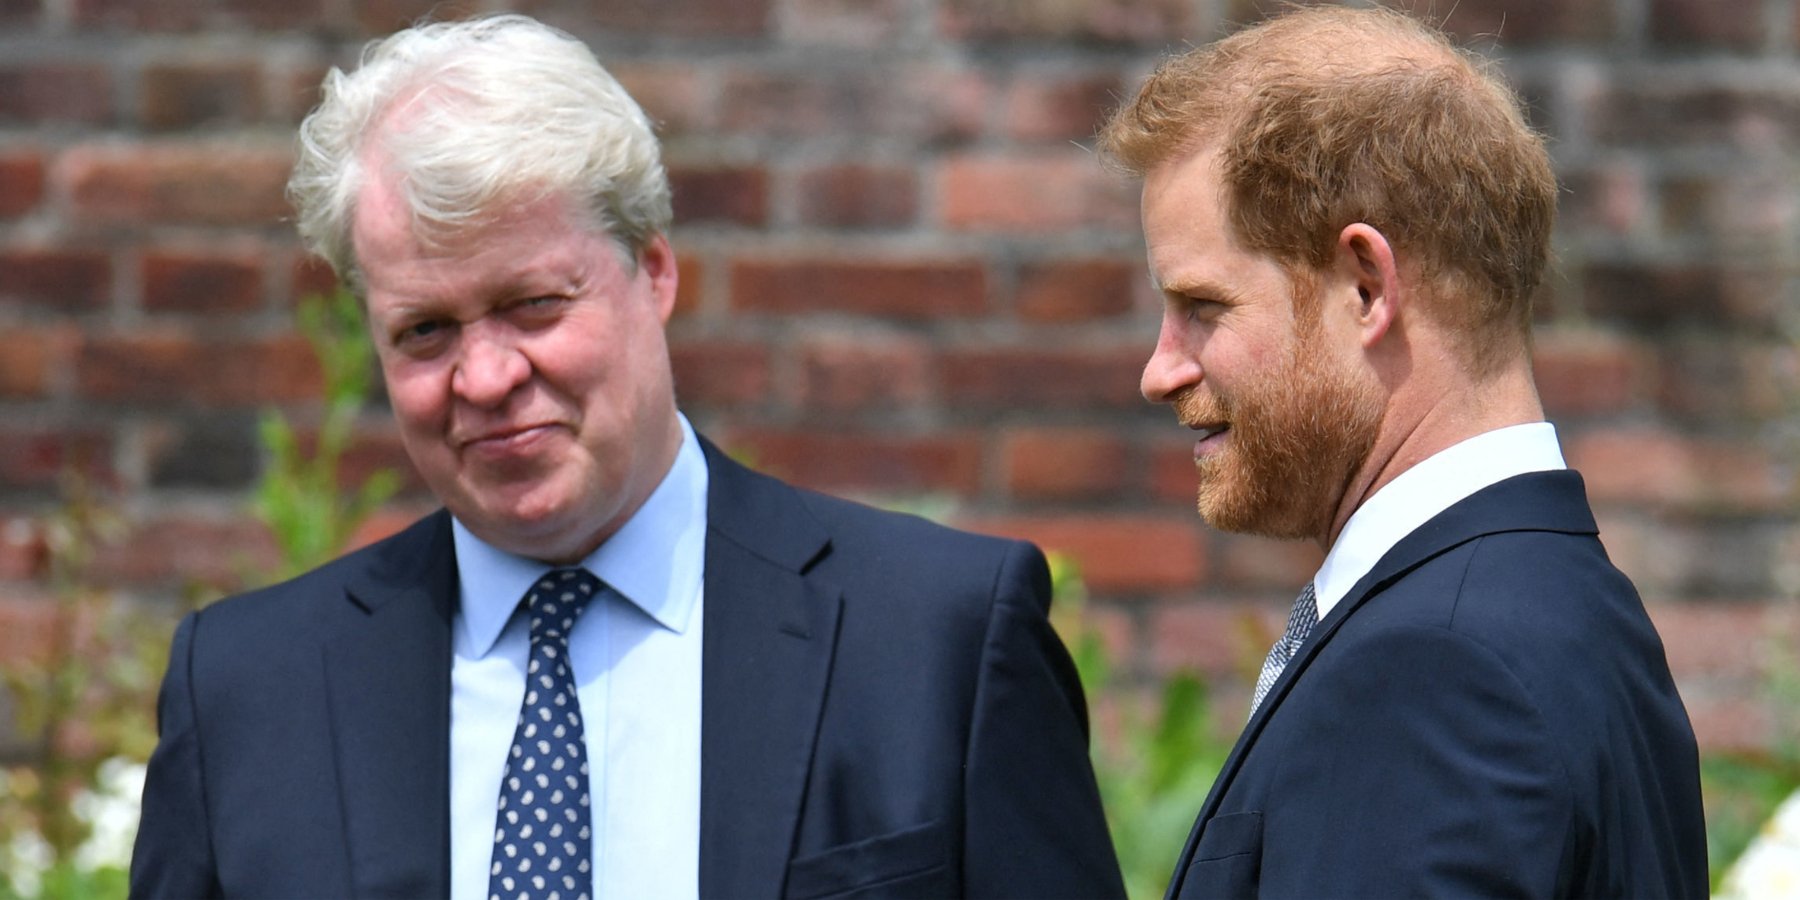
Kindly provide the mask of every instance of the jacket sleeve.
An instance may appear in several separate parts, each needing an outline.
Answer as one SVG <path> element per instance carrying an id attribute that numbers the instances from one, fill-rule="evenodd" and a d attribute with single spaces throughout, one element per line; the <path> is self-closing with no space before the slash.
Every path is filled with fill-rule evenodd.
<path id="1" fill-rule="evenodd" d="M 1044 557 L 1030 544 L 1017 543 L 1008 552 L 997 577 L 983 645 L 964 774 L 965 810 L 964 889 L 968 897 L 1124 897 L 1124 890 L 1088 755 L 1088 727 L 1084 695 L 1069 655 L 1047 621 L 1051 584 Z"/>
<path id="2" fill-rule="evenodd" d="M 202 772 L 202 759 L 191 682 L 192 649 L 199 613 L 191 613 L 181 621 L 174 634 L 168 669 L 159 694 L 158 711 L 159 742 L 149 762 L 143 793 L 141 817 L 130 868 L 130 898 L 196 898 L 221 896 L 215 875 Z"/>

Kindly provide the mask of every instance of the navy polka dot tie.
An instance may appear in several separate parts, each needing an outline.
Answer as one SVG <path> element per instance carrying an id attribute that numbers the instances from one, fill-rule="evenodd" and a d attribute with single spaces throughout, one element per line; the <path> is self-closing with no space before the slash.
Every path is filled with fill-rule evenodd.
<path id="1" fill-rule="evenodd" d="M 586 900 L 592 896 L 592 836 L 588 762 L 576 688 L 568 657 L 568 634 L 590 600 L 599 594 L 603 585 L 597 577 L 581 569 L 560 569 L 546 574 L 530 589 L 523 602 L 530 619 L 530 650 L 524 699 L 502 779 L 488 893 L 491 900 Z"/>

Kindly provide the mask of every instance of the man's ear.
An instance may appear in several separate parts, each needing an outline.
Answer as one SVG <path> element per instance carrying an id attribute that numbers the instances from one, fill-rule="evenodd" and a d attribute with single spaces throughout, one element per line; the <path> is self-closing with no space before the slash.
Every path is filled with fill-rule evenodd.
<path id="1" fill-rule="evenodd" d="M 1334 264 L 1342 276 L 1355 285 L 1360 303 L 1355 315 L 1363 346 L 1367 349 L 1379 342 L 1399 315 L 1406 298 L 1392 247 L 1380 231 L 1364 223 L 1354 223 L 1342 229 L 1338 239 Z"/>
<path id="2" fill-rule="evenodd" d="M 678 265 L 672 248 L 664 235 L 656 234 L 647 239 L 638 253 L 638 266 L 640 275 L 649 279 L 660 321 L 666 326 L 673 312 L 678 290 Z"/>

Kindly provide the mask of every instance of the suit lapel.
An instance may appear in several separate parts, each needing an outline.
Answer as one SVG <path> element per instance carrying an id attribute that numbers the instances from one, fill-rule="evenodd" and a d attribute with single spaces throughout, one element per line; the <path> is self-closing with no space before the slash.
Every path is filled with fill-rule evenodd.
<path id="1" fill-rule="evenodd" d="M 700 889 L 701 896 L 775 896 L 781 893 L 799 816 L 836 639 L 840 597 L 836 588 L 805 576 L 812 563 L 828 551 L 828 537 L 790 488 L 736 465 L 703 440 L 709 468 L 708 533 L 705 558 L 702 694 Z"/>
<path id="2" fill-rule="evenodd" d="M 358 896 L 448 896 L 448 760 L 451 629 L 455 592 L 455 568 L 448 514 L 439 511 L 382 545 L 371 564 L 349 583 L 340 623 L 323 648 L 336 768 L 353 884 Z"/>
<path id="3" fill-rule="evenodd" d="M 1246 725 L 1203 804 L 1178 863 L 1167 896 L 1175 898 L 1205 824 L 1216 814 L 1222 799 L 1273 711 L 1281 704 L 1293 684 L 1348 617 L 1390 585 L 1430 559 L 1474 538 L 1520 530 L 1597 534 L 1581 477 L 1572 470 L 1520 474 L 1489 486 L 1456 503 L 1401 539 L 1325 616 L 1280 675 Z"/>

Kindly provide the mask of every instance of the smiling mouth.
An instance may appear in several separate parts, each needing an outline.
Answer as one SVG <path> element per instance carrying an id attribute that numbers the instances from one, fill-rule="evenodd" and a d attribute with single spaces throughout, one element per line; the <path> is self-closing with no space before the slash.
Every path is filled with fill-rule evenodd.
<path id="1" fill-rule="evenodd" d="M 498 429 L 463 439 L 458 442 L 461 449 L 468 449 L 486 447 L 499 447 L 528 440 L 551 427 L 550 422 L 531 425 Z"/>

